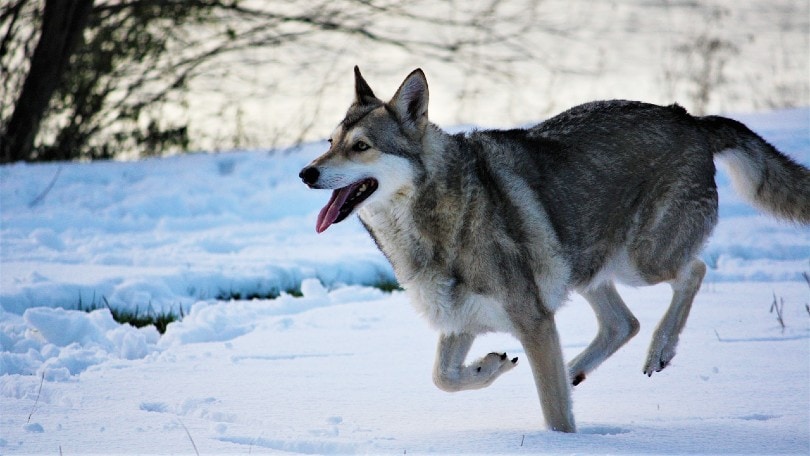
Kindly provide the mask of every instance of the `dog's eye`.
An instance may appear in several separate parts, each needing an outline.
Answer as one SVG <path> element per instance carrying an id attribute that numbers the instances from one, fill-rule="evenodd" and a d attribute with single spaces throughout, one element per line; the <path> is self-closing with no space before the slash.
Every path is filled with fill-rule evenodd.
<path id="1" fill-rule="evenodd" d="M 367 143 L 361 140 L 359 141 L 358 141 L 354 144 L 352 149 L 355 151 L 360 152 L 368 150 L 370 147 Z"/>

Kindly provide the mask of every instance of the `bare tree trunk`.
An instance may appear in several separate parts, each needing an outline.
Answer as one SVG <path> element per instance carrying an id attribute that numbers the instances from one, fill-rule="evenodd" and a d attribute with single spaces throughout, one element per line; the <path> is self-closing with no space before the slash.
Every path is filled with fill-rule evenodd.
<path id="1" fill-rule="evenodd" d="M 69 62 L 70 57 L 80 41 L 92 10 L 93 0 L 46 0 L 43 16 L 41 34 L 31 60 L 31 65 L 12 115 L 0 139 L 0 163 L 31 159 L 34 142 L 41 120 Z"/>

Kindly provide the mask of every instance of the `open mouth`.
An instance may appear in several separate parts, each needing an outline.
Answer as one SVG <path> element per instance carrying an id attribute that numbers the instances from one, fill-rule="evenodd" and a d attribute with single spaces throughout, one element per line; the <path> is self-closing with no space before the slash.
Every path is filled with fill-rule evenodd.
<path id="1" fill-rule="evenodd" d="M 367 178 L 354 183 L 342 188 L 335 189 L 328 203 L 321 210 L 318 216 L 316 228 L 317 233 L 321 233 L 334 223 L 339 223 L 351 214 L 355 207 L 369 197 L 378 187 L 377 179 Z"/>

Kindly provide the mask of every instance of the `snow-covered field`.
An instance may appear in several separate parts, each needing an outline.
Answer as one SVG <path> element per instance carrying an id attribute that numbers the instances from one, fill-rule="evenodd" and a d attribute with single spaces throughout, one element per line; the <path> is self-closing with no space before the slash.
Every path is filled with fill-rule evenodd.
<path id="1" fill-rule="evenodd" d="M 198 154 L 128 163 L 13 165 L 0 167 L 0 454 L 164 453 L 241 454 L 256 452 L 321 453 L 810 453 L 810 290 L 800 274 L 810 270 L 810 229 L 773 221 L 740 202 L 720 172 L 721 221 L 703 256 L 711 269 L 698 296 L 673 365 L 650 379 L 640 373 L 651 331 L 664 311 L 670 295 L 668 286 L 619 289 L 643 325 L 641 333 L 573 392 L 579 434 L 563 435 L 545 431 L 529 368 L 523 363 L 485 390 L 447 395 L 431 385 L 435 336 L 398 291 L 389 295 L 367 285 L 393 280 L 391 269 L 354 218 L 316 236 L 315 216 L 329 195 L 306 189 L 297 178 L 298 170 L 326 147 L 318 142 L 293 151 Z M 803 164 L 810 164 L 810 108 L 737 117 Z M 595 322 L 585 301 L 575 294 L 558 317 L 566 358 L 575 356 L 595 334 Z M 178 311 L 186 315 L 161 337 L 154 328 L 138 329 L 113 322 L 106 305 L 145 312 Z M 502 350 L 525 359 L 517 341 L 504 335 L 490 335 L 477 341 L 472 356 Z M 783 329 L 770 309 L 774 294 L 783 300 Z M 278 299 L 231 299 L 280 294 Z M 80 307 L 101 307 L 89 313 L 69 309 Z M 303 298 L 285 294 L 286 290 L 303 291 Z"/>

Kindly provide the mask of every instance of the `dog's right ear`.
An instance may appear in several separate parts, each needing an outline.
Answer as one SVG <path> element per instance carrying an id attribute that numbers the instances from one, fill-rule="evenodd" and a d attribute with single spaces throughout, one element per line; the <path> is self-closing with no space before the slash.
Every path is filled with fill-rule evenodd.
<path id="1" fill-rule="evenodd" d="M 354 66 L 355 84 L 355 103 L 362 105 L 371 103 L 378 99 L 374 94 L 370 87 L 361 74 L 358 66 Z"/>

